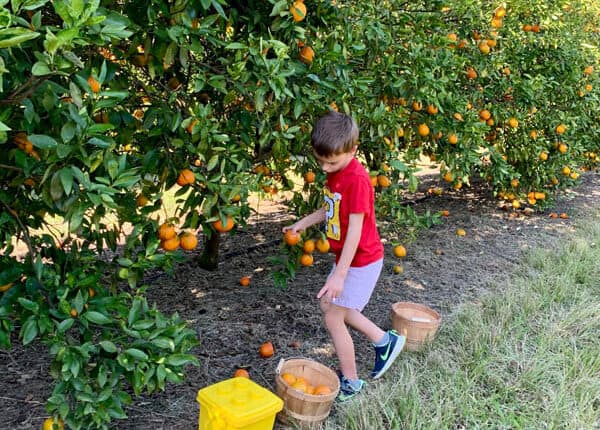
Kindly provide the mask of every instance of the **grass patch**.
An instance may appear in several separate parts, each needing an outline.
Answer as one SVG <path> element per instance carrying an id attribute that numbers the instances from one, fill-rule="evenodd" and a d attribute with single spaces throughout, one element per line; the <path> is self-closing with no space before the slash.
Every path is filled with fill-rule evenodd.
<path id="1" fill-rule="evenodd" d="M 325 428 L 364 429 L 513 429 L 517 428 L 578 429 L 599 428 L 600 421 L 600 224 L 596 218 L 583 226 L 558 249 L 538 249 L 527 254 L 510 283 L 483 297 L 480 303 L 462 305 L 440 331 L 433 345 L 421 353 L 404 353 L 382 383 L 372 383 L 368 395 L 347 405 L 338 405 L 336 418 L 330 420 Z"/>

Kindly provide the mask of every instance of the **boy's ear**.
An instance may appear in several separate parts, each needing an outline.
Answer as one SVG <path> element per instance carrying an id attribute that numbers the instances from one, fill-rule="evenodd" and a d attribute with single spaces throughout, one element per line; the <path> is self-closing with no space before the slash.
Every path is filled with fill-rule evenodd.
<path id="1" fill-rule="evenodd" d="M 358 145 L 355 145 L 351 150 L 352 155 L 354 156 L 356 153 L 358 149 Z"/>

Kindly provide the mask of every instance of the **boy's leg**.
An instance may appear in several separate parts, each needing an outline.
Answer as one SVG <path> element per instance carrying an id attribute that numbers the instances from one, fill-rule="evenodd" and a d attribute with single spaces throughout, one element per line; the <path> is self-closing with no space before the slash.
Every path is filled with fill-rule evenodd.
<path id="1" fill-rule="evenodd" d="M 343 375 L 349 379 L 354 380 L 358 379 L 355 357 L 355 353 L 353 341 L 345 322 L 345 317 L 349 309 L 338 306 L 321 299 L 321 309 L 323 313 L 324 320 L 326 327 L 330 334 L 340 363 L 340 369 Z"/>
<path id="2" fill-rule="evenodd" d="M 375 380 L 381 377 L 391 366 L 404 347 L 405 341 L 404 336 L 400 336 L 393 330 L 385 332 L 360 312 L 357 310 L 347 310 L 346 317 L 346 322 L 352 327 L 360 331 L 372 341 L 375 351 L 375 363 L 371 375 Z"/>

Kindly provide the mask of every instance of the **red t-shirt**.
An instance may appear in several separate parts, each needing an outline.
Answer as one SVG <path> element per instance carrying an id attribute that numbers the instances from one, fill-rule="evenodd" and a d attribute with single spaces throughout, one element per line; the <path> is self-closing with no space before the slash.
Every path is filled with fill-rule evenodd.
<path id="1" fill-rule="evenodd" d="M 326 215 L 326 234 L 331 246 L 331 250 L 335 255 L 337 263 L 340 258 L 348 228 L 350 214 L 364 213 L 362 232 L 357 250 L 351 265 L 353 267 L 359 267 L 367 265 L 383 258 L 384 251 L 377 228 L 376 223 L 374 204 L 374 191 L 368 172 L 354 157 L 349 164 L 342 170 L 327 175 L 324 192 Z"/>

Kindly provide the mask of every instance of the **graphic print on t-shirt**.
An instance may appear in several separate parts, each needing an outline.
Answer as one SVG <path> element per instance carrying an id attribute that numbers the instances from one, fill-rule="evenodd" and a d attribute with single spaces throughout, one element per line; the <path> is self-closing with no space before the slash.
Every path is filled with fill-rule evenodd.
<path id="1" fill-rule="evenodd" d="M 324 197 L 326 213 L 326 233 L 327 237 L 336 240 L 341 240 L 340 210 L 341 194 L 337 193 L 332 193 L 326 186 L 324 189 Z"/>

